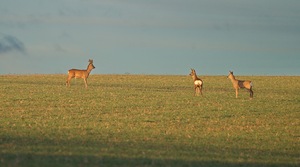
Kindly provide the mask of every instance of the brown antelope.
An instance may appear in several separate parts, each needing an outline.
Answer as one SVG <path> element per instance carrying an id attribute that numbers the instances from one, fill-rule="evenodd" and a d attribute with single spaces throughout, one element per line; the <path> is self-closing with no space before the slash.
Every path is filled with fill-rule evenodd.
<path id="1" fill-rule="evenodd" d="M 236 92 L 236 98 L 238 98 L 238 92 L 240 88 L 244 88 L 248 90 L 250 93 L 250 99 L 254 98 L 253 97 L 253 93 L 252 88 L 253 84 L 252 81 L 246 80 L 247 81 L 239 80 L 235 79 L 235 76 L 234 76 L 232 71 L 229 71 L 229 75 L 226 77 L 230 79 L 232 83 L 234 88 L 235 88 Z"/>
<path id="2" fill-rule="evenodd" d="M 201 94 L 202 96 L 203 81 L 199 78 L 197 77 L 196 72 L 194 69 L 191 69 L 191 73 L 189 74 L 192 78 L 194 82 L 195 94 L 195 96 Z"/>
<path id="3" fill-rule="evenodd" d="M 66 81 L 66 86 L 69 86 L 70 88 L 70 80 L 75 77 L 75 79 L 78 78 L 83 78 L 85 83 L 85 85 L 86 89 L 88 85 L 87 84 L 87 79 L 91 71 L 95 68 L 93 64 L 93 60 L 89 59 L 89 65 L 88 65 L 86 70 L 72 69 L 71 68 L 68 72 L 68 77 Z"/>

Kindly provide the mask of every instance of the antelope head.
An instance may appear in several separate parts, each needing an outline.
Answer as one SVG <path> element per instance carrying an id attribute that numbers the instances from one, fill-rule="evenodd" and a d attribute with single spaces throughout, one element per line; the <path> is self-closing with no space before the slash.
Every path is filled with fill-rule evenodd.
<path id="1" fill-rule="evenodd" d="M 194 76 L 196 73 L 194 69 L 191 69 L 191 71 L 189 75 L 192 76 Z"/>
<path id="2" fill-rule="evenodd" d="M 91 59 L 89 59 L 88 63 L 89 61 L 89 68 L 91 66 L 92 69 L 96 68 L 95 67 L 93 64 L 93 60 Z"/>
<path id="3" fill-rule="evenodd" d="M 233 76 L 233 71 L 229 71 L 229 73 L 227 77 L 228 78 L 232 78 Z"/>

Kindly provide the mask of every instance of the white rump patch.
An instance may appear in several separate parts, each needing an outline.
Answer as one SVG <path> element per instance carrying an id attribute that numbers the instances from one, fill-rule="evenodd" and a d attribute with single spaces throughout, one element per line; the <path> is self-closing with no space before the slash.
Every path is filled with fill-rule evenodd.
<path id="1" fill-rule="evenodd" d="M 253 82 L 250 82 L 250 86 L 253 87 Z"/>
<path id="2" fill-rule="evenodd" d="M 201 80 L 197 80 L 193 82 L 195 83 L 193 84 L 198 85 L 202 85 L 202 81 Z"/>

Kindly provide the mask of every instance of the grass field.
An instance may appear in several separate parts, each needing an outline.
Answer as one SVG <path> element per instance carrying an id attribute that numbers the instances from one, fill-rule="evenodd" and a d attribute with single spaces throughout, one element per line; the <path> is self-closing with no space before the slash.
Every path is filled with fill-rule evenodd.
<path id="1" fill-rule="evenodd" d="M 238 99 L 235 98 L 235 92 L 230 81 L 224 76 L 202 76 L 204 83 L 204 96 L 194 96 L 193 81 L 189 76 L 129 75 L 91 75 L 88 81 L 89 86 L 86 90 L 82 79 L 72 80 L 70 89 L 65 86 L 66 75 L 54 74 L 56 75 L 0 75 L 0 166 L 151 166 L 296 166 L 300 166 L 300 77 L 284 76 L 237 76 L 237 79 L 251 79 L 254 83 L 254 99 L 249 101 L 249 93 L 245 90 L 241 90 Z"/>

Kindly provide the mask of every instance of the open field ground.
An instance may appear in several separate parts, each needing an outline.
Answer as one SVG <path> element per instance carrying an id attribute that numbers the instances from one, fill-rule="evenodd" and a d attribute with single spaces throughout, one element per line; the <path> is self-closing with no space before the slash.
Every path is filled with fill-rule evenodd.
<path id="1" fill-rule="evenodd" d="M 204 82 L 204 96 L 194 97 L 193 82 L 190 76 L 127 75 L 91 75 L 88 81 L 89 85 L 88 89 L 84 89 L 84 83 L 82 79 L 72 80 L 70 89 L 64 86 L 67 75 L 55 75 L 0 75 L 0 166 L 151 166 L 296 166 L 300 166 L 300 77 L 252 76 L 235 76 L 239 79 L 251 79 L 254 83 L 254 99 L 249 101 L 249 93 L 245 90 L 241 90 L 238 99 L 235 98 L 235 92 L 230 81 L 224 76 L 200 76 Z"/>

